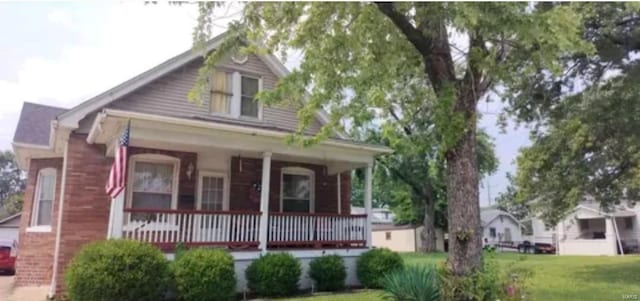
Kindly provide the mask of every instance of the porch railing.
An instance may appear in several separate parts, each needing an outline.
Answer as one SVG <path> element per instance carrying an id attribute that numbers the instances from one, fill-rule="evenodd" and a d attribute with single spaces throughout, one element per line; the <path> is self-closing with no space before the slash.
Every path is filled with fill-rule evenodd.
<path id="1" fill-rule="evenodd" d="M 366 241 L 366 215 L 348 215 L 326 214 L 300 213 L 269 213 L 268 234 L 268 246 L 274 247 L 283 246 L 297 246 L 306 245 L 318 247 L 321 246 L 345 246 L 364 245 Z"/>
<path id="2" fill-rule="evenodd" d="M 178 244 L 184 244 L 188 246 L 221 246 L 235 248 L 258 248 L 260 237 L 260 221 L 262 217 L 260 212 L 242 211 L 163 210 L 159 209 L 135 209 L 125 208 L 123 218 L 122 237 L 154 244 L 164 249 L 172 249 Z M 301 213 L 269 213 L 267 232 L 267 248 L 309 248 L 332 247 L 358 247 L 365 246 L 366 240 L 366 224 L 367 218 L 366 214 L 355 215 L 320 214 Z"/>
<path id="3" fill-rule="evenodd" d="M 207 211 L 183 210 L 133 209 L 124 209 L 123 238 L 137 240 L 152 243 L 162 247 L 171 248 L 180 243 L 188 245 L 235 246 L 257 247 L 259 243 L 260 212 Z"/>

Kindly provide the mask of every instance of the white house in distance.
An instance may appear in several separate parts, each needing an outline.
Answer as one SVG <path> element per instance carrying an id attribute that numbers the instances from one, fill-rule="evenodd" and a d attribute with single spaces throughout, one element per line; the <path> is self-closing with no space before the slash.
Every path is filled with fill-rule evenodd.
<path id="1" fill-rule="evenodd" d="M 21 214 L 18 213 L 13 215 L 0 219 L 0 240 L 18 240 Z"/>
<path id="2" fill-rule="evenodd" d="M 492 245 L 499 244 L 507 244 L 511 243 L 514 244 L 522 241 L 521 228 L 520 222 L 513 216 L 505 211 L 490 207 L 485 208 L 481 208 L 481 222 L 483 230 L 483 240 L 487 239 L 488 244 Z"/>
<path id="3" fill-rule="evenodd" d="M 392 224 L 395 216 L 391 209 L 387 208 L 372 208 L 372 224 Z M 351 214 L 365 214 L 365 208 L 361 207 L 351 206 Z"/>
<path id="4" fill-rule="evenodd" d="M 563 220 L 553 228 L 545 228 L 540 220 L 535 218 L 531 219 L 532 223 L 532 242 L 544 242 L 551 237 L 551 241 L 556 244 L 559 255 L 610 255 L 636 253 L 640 251 L 639 245 L 640 235 L 638 219 L 640 215 L 640 205 L 631 206 L 627 204 L 615 206 L 611 211 L 606 212 L 601 209 L 598 203 L 591 201 L 585 201 L 579 205 Z"/>

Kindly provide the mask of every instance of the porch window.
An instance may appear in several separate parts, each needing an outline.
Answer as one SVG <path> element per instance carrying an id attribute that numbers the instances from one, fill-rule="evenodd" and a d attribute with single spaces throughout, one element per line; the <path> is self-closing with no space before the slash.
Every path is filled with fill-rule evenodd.
<path id="1" fill-rule="evenodd" d="M 157 209 L 175 209 L 177 204 L 177 190 L 179 163 L 179 159 L 162 155 L 138 155 L 132 157 L 132 163 L 130 171 L 130 189 L 129 206 L 132 208 Z"/>
<path id="2" fill-rule="evenodd" d="M 197 207 L 199 210 L 218 211 L 229 209 L 227 200 L 228 198 L 227 179 L 226 175 L 222 173 L 206 172 L 200 172 L 198 185 L 199 189 L 198 194 L 198 203 Z"/>
<path id="3" fill-rule="evenodd" d="M 213 85 L 211 93 L 210 108 L 210 113 L 225 114 L 230 114 L 231 99 L 233 95 L 232 88 L 232 74 L 222 71 L 215 71 L 213 77 Z"/>
<path id="4" fill-rule="evenodd" d="M 31 223 L 32 227 L 50 227 L 52 223 L 53 203 L 55 194 L 56 178 L 56 169 L 52 168 L 46 168 L 39 171 L 37 179 L 35 195 L 33 206 L 32 219 Z"/>
<path id="5" fill-rule="evenodd" d="M 254 99 L 259 90 L 259 80 L 260 79 L 246 76 L 241 76 L 241 116 L 245 116 L 250 117 L 257 118 L 259 117 L 258 113 L 259 111 L 258 102 Z"/>
<path id="6" fill-rule="evenodd" d="M 625 217 L 624 220 L 625 225 L 625 229 L 629 230 L 633 229 L 633 218 L 631 217 Z"/>
<path id="7" fill-rule="evenodd" d="M 302 168 L 285 168 L 282 170 L 281 193 L 281 212 L 313 212 L 314 178 L 314 173 L 310 170 Z"/>

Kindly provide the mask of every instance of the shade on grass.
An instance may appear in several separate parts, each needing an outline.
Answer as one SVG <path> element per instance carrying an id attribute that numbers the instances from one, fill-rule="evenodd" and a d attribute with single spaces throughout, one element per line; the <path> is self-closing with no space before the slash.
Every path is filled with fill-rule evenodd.
<path id="1" fill-rule="evenodd" d="M 526 259 L 516 265 L 532 268 L 534 274 L 529 282 L 531 296 L 530 300 L 546 300 L 550 301 L 579 300 L 583 301 L 622 300 L 623 296 L 633 295 L 640 296 L 640 256 L 632 255 L 621 257 L 588 256 L 526 255 Z M 290 300 L 318 301 L 367 300 L 382 300 L 381 293 L 374 291 L 368 291 L 354 294 L 345 294 L 293 299 Z M 446 253 L 428 254 L 409 253 L 402 255 L 406 264 L 437 264 L 446 260 Z M 496 258 L 500 264 L 506 264 L 517 260 L 520 255 L 511 253 L 498 253 Z"/>

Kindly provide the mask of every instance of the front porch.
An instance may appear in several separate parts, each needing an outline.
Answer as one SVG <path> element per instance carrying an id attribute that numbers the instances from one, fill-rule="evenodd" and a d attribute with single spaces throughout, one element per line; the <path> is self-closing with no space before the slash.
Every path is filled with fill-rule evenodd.
<path id="1" fill-rule="evenodd" d="M 227 248 L 232 251 L 305 250 L 342 250 L 371 247 L 371 198 L 372 164 L 374 156 L 389 150 L 341 140 L 332 140 L 307 148 L 285 145 L 284 140 L 285 134 L 252 129 L 230 127 L 210 122 L 157 117 L 138 113 L 107 110 L 97 117 L 87 139 L 89 143 L 105 144 L 108 157 L 115 151 L 114 140 L 130 120 L 130 137 L 127 177 L 128 181 L 125 191 L 111 201 L 108 237 L 139 240 L 153 244 L 170 254 L 179 244 L 188 247 L 202 246 Z M 365 214 L 351 214 L 351 170 L 363 168 L 365 172 Z"/>

